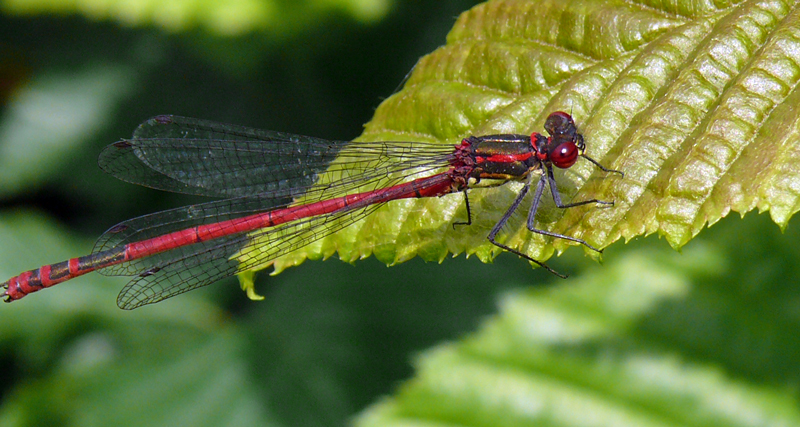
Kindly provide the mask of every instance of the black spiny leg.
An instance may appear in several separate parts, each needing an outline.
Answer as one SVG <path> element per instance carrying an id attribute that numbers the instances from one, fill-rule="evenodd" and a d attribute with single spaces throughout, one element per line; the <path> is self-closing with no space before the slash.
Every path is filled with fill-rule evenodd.
<path id="1" fill-rule="evenodd" d="M 456 227 L 456 225 L 464 225 L 468 226 L 472 224 L 471 216 L 470 203 L 469 205 L 468 194 L 466 187 L 465 189 L 461 191 L 463 192 L 464 196 L 464 200 L 466 208 L 467 217 L 467 221 L 465 222 L 455 222 L 452 224 L 454 230 Z"/>
<path id="2" fill-rule="evenodd" d="M 540 189 L 543 190 L 543 183 L 546 179 L 556 206 L 563 209 L 578 206 L 594 203 L 614 206 L 614 202 L 601 201 L 596 199 L 592 199 L 583 201 L 566 204 L 562 203 L 553 174 L 552 168 L 548 166 L 546 169 L 546 173 L 541 180 L 528 215 L 527 228 L 532 232 L 556 238 L 566 239 L 583 245 L 597 252 L 602 253 L 602 250 L 594 247 L 584 240 L 573 237 L 536 228 L 535 225 L 535 217 L 541 197 L 541 193 Z"/>
<path id="3" fill-rule="evenodd" d="M 535 259 L 517 250 L 496 241 L 496 237 L 519 206 L 527 193 L 530 185 L 530 180 L 520 191 L 517 197 L 508 210 L 493 228 L 488 235 L 488 240 L 494 245 L 534 263 L 547 270 L 553 274 L 561 278 L 569 277 L 554 270 L 542 262 Z M 540 198 L 544 187 L 544 178 L 541 178 L 537 187 L 535 201 Z"/>

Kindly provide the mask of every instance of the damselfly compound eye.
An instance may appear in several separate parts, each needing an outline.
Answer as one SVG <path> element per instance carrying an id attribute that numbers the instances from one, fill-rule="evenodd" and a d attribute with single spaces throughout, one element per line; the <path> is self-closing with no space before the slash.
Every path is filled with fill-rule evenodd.
<path id="1" fill-rule="evenodd" d="M 575 163 L 579 154 L 579 151 L 576 145 L 573 141 L 567 141 L 559 145 L 551 152 L 549 157 L 551 161 L 556 167 L 563 168 L 569 168 Z"/>
<path id="2" fill-rule="evenodd" d="M 565 112 L 557 111 L 558 112 L 551 113 L 546 120 L 544 126 L 545 130 L 551 135 L 564 134 L 570 134 L 577 131 L 573 118 Z"/>

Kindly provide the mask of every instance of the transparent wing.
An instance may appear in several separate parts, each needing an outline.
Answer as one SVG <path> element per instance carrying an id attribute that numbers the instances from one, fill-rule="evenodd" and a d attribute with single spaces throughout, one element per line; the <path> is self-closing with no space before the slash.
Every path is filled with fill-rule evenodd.
<path id="1" fill-rule="evenodd" d="M 337 170 L 343 174 L 344 181 L 337 185 L 354 185 L 348 177 L 358 179 L 363 173 L 388 174 L 393 170 L 433 163 L 446 164 L 446 157 L 453 152 L 453 146 L 429 143 L 389 142 L 355 142 L 333 141 L 176 116 L 158 116 L 147 121 L 138 127 L 131 139 L 120 141 L 105 148 L 99 158 L 99 165 L 106 172 L 124 181 L 168 191 L 215 197 L 239 197 L 259 194 L 277 198 L 303 196 L 319 179 L 320 174 Z"/>
<path id="2" fill-rule="evenodd" d="M 392 187 L 416 177 L 429 176 L 447 168 L 454 151 L 453 145 L 403 142 L 351 142 L 331 141 L 172 116 L 159 116 L 141 125 L 130 140 L 121 141 L 106 148 L 100 156 L 100 165 L 106 171 L 123 180 L 155 188 L 192 194 L 231 198 L 168 210 L 128 220 L 114 226 L 100 237 L 94 248 L 95 253 L 201 226 L 294 206 Z M 132 260 L 100 270 L 103 274 L 136 276 L 120 293 L 118 304 L 127 309 L 158 301 L 211 283 L 244 270 L 268 265 L 274 259 L 352 224 L 378 208 L 379 203 L 300 219 L 284 224 L 245 233 L 235 232 L 216 239 L 178 247 L 151 256 Z"/>

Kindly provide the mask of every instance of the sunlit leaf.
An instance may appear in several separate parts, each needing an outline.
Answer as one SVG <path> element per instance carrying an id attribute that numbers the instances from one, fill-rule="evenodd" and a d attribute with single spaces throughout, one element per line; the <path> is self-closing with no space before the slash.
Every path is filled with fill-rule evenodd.
<path id="1" fill-rule="evenodd" d="M 664 5 L 592 0 L 560 1 L 497 0 L 486 3 L 460 15 L 445 45 L 420 60 L 403 89 L 381 104 L 361 139 L 431 141 L 452 144 L 469 135 L 540 132 L 546 115 L 555 110 L 571 111 L 586 139 L 587 153 L 606 166 L 623 171 L 626 177 L 605 174 L 585 160 L 555 176 L 567 201 L 594 198 L 616 202 L 613 207 L 582 206 L 563 211 L 545 203 L 538 215 L 540 228 L 580 238 L 598 247 L 649 233 L 660 233 L 675 248 L 682 246 L 705 227 L 733 211 L 768 210 L 781 228 L 800 207 L 800 171 L 798 135 L 797 83 L 800 79 L 800 15 L 792 2 L 778 0 L 715 4 L 685 1 Z M 338 252 L 340 259 L 351 261 L 371 255 L 390 265 L 417 256 L 440 262 L 447 254 L 475 254 L 486 262 L 499 252 L 485 237 L 511 203 L 520 184 L 470 192 L 473 225 L 453 228 L 452 223 L 467 219 L 462 195 L 390 203 L 377 213 L 339 233 L 275 262 L 276 271 L 309 258 L 326 257 Z M 574 243 L 530 233 L 524 226 L 520 212 L 506 229 L 505 243 L 543 261 Z"/>

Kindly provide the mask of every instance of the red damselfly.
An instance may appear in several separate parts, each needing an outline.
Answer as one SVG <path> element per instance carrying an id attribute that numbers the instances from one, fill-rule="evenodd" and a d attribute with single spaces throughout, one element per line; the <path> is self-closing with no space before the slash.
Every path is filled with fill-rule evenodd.
<path id="1" fill-rule="evenodd" d="M 576 242 L 599 252 L 584 240 L 536 228 L 535 217 L 545 186 L 549 186 L 554 202 L 560 209 L 589 204 L 614 205 L 611 201 L 593 199 L 563 204 L 557 189 L 552 167 L 569 168 L 582 156 L 605 172 L 623 173 L 607 168 L 585 155 L 585 143 L 570 114 L 556 111 L 547 117 L 544 128 L 550 136 L 510 134 L 467 137 L 456 145 L 413 142 L 354 142 L 332 141 L 174 116 L 158 116 L 140 125 L 132 137 L 106 147 L 98 158 L 101 169 L 122 180 L 158 189 L 225 199 L 146 215 L 114 225 L 98 239 L 92 254 L 22 273 L 0 285 L 7 302 L 95 270 L 112 275 L 134 276 L 120 293 L 117 302 L 121 308 L 130 309 L 168 298 L 265 264 L 358 221 L 389 201 L 412 198 L 437 197 L 461 191 L 466 205 L 466 221 L 453 224 L 470 225 L 472 219 L 467 192 L 482 180 L 523 181 L 524 185 L 512 204 L 488 234 L 489 242 L 540 266 L 561 277 L 566 277 L 537 260 L 496 240 L 499 233 L 519 206 L 538 176 L 526 226 L 532 232 Z"/>

